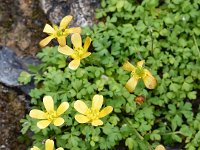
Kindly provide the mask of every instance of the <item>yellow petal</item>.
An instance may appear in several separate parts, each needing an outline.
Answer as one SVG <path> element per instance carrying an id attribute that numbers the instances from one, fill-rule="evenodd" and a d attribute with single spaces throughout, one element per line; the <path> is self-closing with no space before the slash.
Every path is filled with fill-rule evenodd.
<path id="1" fill-rule="evenodd" d="M 87 112 L 88 108 L 86 104 L 81 100 L 77 100 L 74 104 L 74 107 L 79 113 L 84 114 Z"/>
<path id="2" fill-rule="evenodd" d="M 154 78 L 150 72 L 146 69 L 144 69 L 144 71 L 145 75 L 142 77 L 145 85 L 148 89 L 154 89 L 156 87 L 157 83 L 156 79 Z"/>
<path id="3" fill-rule="evenodd" d="M 62 47 L 66 45 L 66 37 L 64 36 L 59 36 L 58 38 L 57 36 L 57 40 L 60 46 L 62 46 Z"/>
<path id="4" fill-rule="evenodd" d="M 83 59 L 91 55 L 91 53 L 89 52 L 87 52 L 81 56 L 81 59 Z"/>
<path id="5" fill-rule="evenodd" d="M 60 147 L 60 148 L 55 149 L 57 150 L 64 150 L 64 149 Z"/>
<path id="6" fill-rule="evenodd" d="M 58 47 L 58 51 L 63 54 L 66 55 L 70 55 L 74 54 L 74 50 L 69 47 L 69 46 L 66 45 L 62 47 L 60 46 Z"/>
<path id="7" fill-rule="evenodd" d="M 86 38 L 84 45 L 84 50 L 87 51 L 89 47 L 91 42 L 91 38 L 87 37 Z"/>
<path id="8" fill-rule="evenodd" d="M 102 121 L 98 119 L 99 120 L 96 120 L 92 121 L 92 126 L 96 126 L 103 125 L 103 122 Z"/>
<path id="9" fill-rule="evenodd" d="M 37 147 L 35 146 L 34 145 L 32 149 L 31 147 L 31 150 L 41 150 Z"/>
<path id="10" fill-rule="evenodd" d="M 31 110 L 29 114 L 32 118 L 41 119 L 46 119 L 46 117 L 44 116 L 46 116 L 44 112 L 40 110 L 34 109 L 32 110 Z"/>
<path id="11" fill-rule="evenodd" d="M 71 34 L 74 33 L 79 33 L 80 35 L 81 31 L 81 28 L 79 27 L 76 27 L 72 28 L 66 29 L 66 32 Z"/>
<path id="12" fill-rule="evenodd" d="M 138 82 L 138 78 L 137 78 L 133 76 L 134 77 L 131 77 L 128 81 L 125 86 L 126 88 L 129 92 L 133 92 L 134 91 L 136 86 Z"/>
<path id="13" fill-rule="evenodd" d="M 144 60 L 140 60 L 142 61 L 137 62 L 137 66 L 142 67 L 143 67 L 143 65 L 145 61 Z"/>
<path id="14" fill-rule="evenodd" d="M 95 95 L 92 100 L 92 109 L 95 109 L 99 111 L 101 109 L 103 102 L 103 96 L 101 95 Z"/>
<path id="15" fill-rule="evenodd" d="M 39 44 L 41 47 L 45 47 L 54 37 L 55 36 L 49 36 L 39 42 Z"/>
<path id="16" fill-rule="evenodd" d="M 67 15 L 69 16 L 66 16 L 61 20 L 60 25 L 60 29 L 65 29 L 71 21 L 73 17 L 71 15 Z"/>
<path id="17" fill-rule="evenodd" d="M 43 105 L 44 103 L 45 109 L 48 111 L 46 112 L 54 111 L 54 102 L 52 97 L 50 96 L 44 96 L 43 101 Z"/>
<path id="18" fill-rule="evenodd" d="M 69 103 L 67 102 L 62 102 L 58 108 L 57 111 L 57 115 L 59 116 L 65 112 L 69 107 Z"/>
<path id="19" fill-rule="evenodd" d="M 99 118 L 101 118 L 107 115 L 113 111 L 113 107 L 112 106 L 108 106 L 106 107 L 100 111 Z"/>
<path id="20" fill-rule="evenodd" d="M 53 121 L 54 126 L 55 125 L 56 126 L 60 126 L 64 123 L 64 119 L 60 117 L 59 117 L 57 118 Z"/>
<path id="21" fill-rule="evenodd" d="M 80 34 L 76 33 L 71 36 L 71 40 L 75 48 L 82 47 L 82 40 Z"/>
<path id="22" fill-rule="evenodd" d="M 159 145 L 154 149 L 157 150 L 166 150 L 164 146 L 163 145 Z"/>
<path id="23" fill-rule="evenodd" d="M 54 148 L 54 141 L 49 139 L 47 139 L 45 143 L 45 150 L 53 150 Z"/>
<path id="24" fill-rule="evenodd" d="M 40 120 L 37 124 L 38 128 L 43 129 L 47 127 L 51 122 L 52 121 L 46 120 L 42 120 L 41 122 Z"/>
<path id="25" fill-rule="evenodd" d="M 79 67 L 80 63 L 80 59 L 75 59 L 70 62 L 68 67 L 73 70 L 75 70 Z"/>
<path id="26" fill-rule="evenodd" d="M 123 67 L 121 67 L 125 70 L 130 72 L 135 70 L 136 69 L 132 64 L 127 61 L 123 64 Z"/>
<path id="27" fill-rule="evenodd" d="M 91 120 L 87 117 L 86 116 L 77 114 L 76 116 L 75 114 L 75 120 L 80 123 L 86 123 L 90 121 Z"/>
<path id="28" fill-rule="evenodd" d="M 51 34 L 55 33 L 55 31 L 53 27 L 48 24 L 46 24 L 43 30 L 43 32 Z"/>

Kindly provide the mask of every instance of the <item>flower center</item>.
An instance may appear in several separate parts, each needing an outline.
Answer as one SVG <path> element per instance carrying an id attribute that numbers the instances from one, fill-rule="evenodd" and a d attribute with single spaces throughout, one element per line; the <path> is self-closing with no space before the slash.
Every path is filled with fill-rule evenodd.
<path id="1" fill-rule="evenodd" d="M 63 31 L 62 30 L 58 30 L 57 33 L 57 35 L 58 37 L 63 35 Z"/>
<path id="2" fill-rule="evenodd" d="M 144 75 L 144 69 L 141 67 L 137 67 L 134 73 L 136 75 L 140 78 Z"/>
<path id="3" fill-rule="evenodd" d="M 99 110 L 95 109 L 88 109 L 87 113 L 86 113 L 88 118 L 91 120 L 95 120 L 99 119 Z"/>
<path id="4" fill-rule="evenodd" d="M 56 111 L 52 110 L 53 111 L 46 112 L 46 116 L 49 121 L 53 121 L 56 117 L 57 119 L 57 115 Z"/>
<path id="5" fill-rule="evenodd" d="M 81 58 L 83 55 L 85 53 L 83 48 L 81 47 L 76 47 L 78 48 L 74 48 L 75 52 L 75 57 Z M 73 55 L 72 56 L 73 58 Z"/>

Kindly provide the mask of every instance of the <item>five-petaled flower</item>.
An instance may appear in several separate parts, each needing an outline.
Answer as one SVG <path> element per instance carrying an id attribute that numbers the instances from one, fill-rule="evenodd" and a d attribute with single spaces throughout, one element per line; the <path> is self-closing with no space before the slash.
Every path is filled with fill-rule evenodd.
<path id="1" fill-rule="evenodd" d="M 43 129 L 47 127 L 50 123 L 52 123 L 56 126 L 60 126 L 64 123 L 64 119 L 61 117 L 59 116 L 62 114 L 69 108 L 69 106 L 68 102 L 62 102 L 56 111 L 54 109 L 54 102 L 51 96 L 45 96 L 43 99 L 43 103 L 45 107 L 46 111 L 43 111 L 36 109 L 31 110 L 29 115 L 33 118 L 40 119 L 42 120 L 40 121 L 38 121 L 37 124 L 38 128 Z"/>
<path id="2" fill-rule="evenodd" d="M 91 42 L 91 38 L 87 37 L 86 38 L 83 48 L 82 45 L 82 40 L 80 34 L 76 33 L 72 35 L 71 39 L 72 43 L 74 46 L 74 48 L 73 49 L 66 45 L 62 47 L 60 47 L 59 46 L 58 51 L 61 53 L 69 56 L 74 59 L 69 63 L 69 68 L 73 70 L 76 70 L 80 64 L 80 61 L 85 58 L 89 56 L 92 53 L 88 52 L 88 48 L 89 48 Z"/>
<path id="3" fill-rule="evenodd" d="M 70 34 L 75 33 L 79 33 L 81 32 L 81 28 L 80 27 L 68 28 L 67 27 L 71 20 L 72 20 L 72 16 L 68 15 L 70 16 L 65 16 L 61 21 L 59 27 L 58 26 L 54 24 L 53 27 L 48 24 L 45 25 L 43 32 L 47 33 L 48 34 L 50 35 L 44 39 L 39 42 L 41 43 L 39 43 L 41 47 L 43 47 L 47 45 L 52 39 L 56 38 L 58 42 L 61 47 L 66 45 L 66 37 Z"/>
<path id="4" fill-rule="evenodd" d="M 92 100 L 92 107 L 90 108 L 88 108 L 86 104 L 81 100 L 77 100 L 74 104 L 74 108 L 81 114 L 76 114 L 75 117 L 76 121 L 80 123 L 90 123 L 94 126 L 98 126 L 103 124 L 103 123 L 100 119 L 112 112 L 113 108 L 112 106 L 108 106 L 103 109 L 100 111 L 101 108 L 103 103 L 103 96 L 101 95 L 95 95 Z"/>
<path id="5" fill-rule="evenodd" d="M 146 87 L 149 89 L 154 89 L 156 86 L 157 82 L 156 80 L 148 70 L 143 68 L 144 60 L 137 62 L 137 67 L 134 66 L 130 63 L 128 61 L 124 63 L 123 68 L 125 70 L 131 72 L 131 77 L 128 81 L 125 86 L 129 92 L 133 92 L 137 84 L 139 79 L 142 78 Z"/>
<path id="6" fill-rule="evenodd" d="M 45 150 L 54 150 L 54 141 L 53 140 L 47 139 L 45 142 Z M 34 147 L 30 149 L 32 150 L 40 150 L 37 146 L 33 146 Z M 64 149 L 60 147 L 60 148 L 55 149 L 57 150 L 64 150 Z"/>

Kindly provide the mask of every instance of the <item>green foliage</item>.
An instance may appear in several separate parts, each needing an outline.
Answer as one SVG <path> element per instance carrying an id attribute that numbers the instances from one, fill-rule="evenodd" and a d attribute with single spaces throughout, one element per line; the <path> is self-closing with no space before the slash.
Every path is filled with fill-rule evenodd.
<path id="1" fill-rule="evenodd" d="M 31 74 L 27 73 L 29 72 L 22 71 L 19 76 L 18 81 L 21 83 L 26 84 L 30 82 L 31 80 L 31 76 L 32 78 Z"/>
<path id="2" fill-rule="evenodd" d="M 159 143 L 166 145 L 171 145 L 181 143 L 180 148 L 192 150 L 199 148 L 200 142 L 200 109 L 195 104 L 195 99 L 197 98 L 200 87 L 200 54 L 199 50 L 200 42 L 200 15 L 199 10 L 200 4 L 198 0 L 168 0 L 164 1 L 152 0 L 143 0 L 141 4 L 135 1 L 129 0 L 101 0 L 102 8 L 97 10 L 96 17 L 105 21 L 84 30 L 84 35 L 90 36 L 93 41 L 93 49 L 91 48 L 92 55 L 82 61 L 80 67 L 75 71 L 69 69 L 67 59 L 64 55 L 59 54 L 56 47 L 52 48 L 48 47 L 44 49 L 37 55 L 43 62 L 39 67 L 39 71 L 33 67 L 29 69 L 35 74 L 32 75 L 37 86 L 30 94 L 32 98 L 32 103 L 37 107 L 43 107 L 41 100 L 44 95 L 51 95 L 54 99 L 57 106 L 63 101 L 68 101 L 71 107 L 64 116 L 65 124 L 60 128 L 51 126 L 41 132 L 36 126 L 36 121 L 29 118 L 23 119 L 23 134 L 30 128 L 34 133 L 34 144 L 40 147 L 44 138 L 50 138 L 55 139 L 56 145 L 68 149 L 76 150 L 83 149 L 113 149 L 119 145 L 125 146 L 129 149 L 143 150 L 152 149 Z M 104 95 L 105 105 L 112 105 L 114 110 L 111 114 L 103 119 L 104 125 L 97 127 L 93 127 L 88 124 L 78 124 L 73 117 L 76 112 L 72 109 L 74 101 L 78 99 L 82 99 L 89 101 L 97 93 Z M 124 86 L 129 78 L 129 74 L 121 68 L 122 64 L 127 60 L 133 63 L 143 59 L 146 61 L 145 65 L 152 73 L 156 77 L 158 84 L 155 90 L 147 90 L 141 82 L 133 94 L 128 93 Z M 140 95 L 144 95 L 146 99 L 144 103 L 140 105 L 135 103 L 134 98 Z M 20 81 L 26 83 L 30 80 L 30 76 L 26 74 L 20 76 Z"/>

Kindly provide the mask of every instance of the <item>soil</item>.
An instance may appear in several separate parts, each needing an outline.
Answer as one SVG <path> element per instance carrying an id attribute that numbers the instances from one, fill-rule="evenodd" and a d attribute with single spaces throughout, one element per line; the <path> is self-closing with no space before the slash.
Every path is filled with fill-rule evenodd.
<path id="1" fill-rule="evenodd" d="M 25 113 L 25 97 L 22 95 L 21 95 L 13 90 L 6 87 L 0 84 L 0 117 L 1 115 L 0 122 L 0 150 L 14 150 L 12 149 L 19 150 L 23 150 L 27 149 L 25 144 L 19 143 L 18 138 L 18 137 L 20 134 L 21 125 L 20 124 L 20 119 L 24 117 Z"/>

